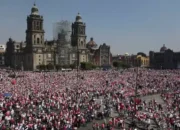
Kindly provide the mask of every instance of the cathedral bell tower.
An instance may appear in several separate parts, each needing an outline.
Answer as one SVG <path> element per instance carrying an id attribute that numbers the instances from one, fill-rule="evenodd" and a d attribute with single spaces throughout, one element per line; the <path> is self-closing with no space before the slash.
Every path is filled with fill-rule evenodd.
<path id="1" fill-rule="evenodd" d="M 77 58 L 78 56 L 77 60 L 79 61 L 77 61 L 79 65 L 82 62 L 88 62 L 88 49 L 86 47 L 86 26 L 84 22 L 83 24 L 82 18 L 78 12 L 78 15 L 77 15 L 74 23 L 72 23 L 72 28 L 71 41 L 71 45 L 77 49 Z"/>
<path id="2" fill-rule="evenodd" d="M 43 27 L 43 16 L 39 15 L 39 12 L 37 7 L 35 3 L 31 10 L 31 13 L 28 17 L 27 15 L 27 23 L 26 38 L 27 46 L 29 51 L 33 51 L 34 48 L 38 48 L 43 46 L 44 44 L 44 32 L 45 34 Z"/>
<path id="3" fill-rule="evenodd" d="M 82 22 L 82 18 L 78 12 L 78 16 L 77 14 L 76 19 L 74 23 L 72 23 L 72 34 L 71 36 L 72 46 L 76 46 L 78 49 L 82 49 L 86 48 L 86 33 L 85 31 L 86 27 L 85 23 Z"/>
<path id="4" fill-rule="evenodd" d="M 25 69 L 28 70 L 35 70 L 37 69 L 39 65 L 44 65 L 46 63 L 45 58 L 46 58 L 45 55 L 44 36 L 44 32 L 45 34 L 43 27 L 43 16 L 39 15 L 39 12 L 37 7 L 36 4 L 34 4 L 31 10 L 31 14 L 27 16 L 27 24 L 26 37 L 26 41 L 25 58 L 26 56 L 24 63 L 25 61 Z"/>

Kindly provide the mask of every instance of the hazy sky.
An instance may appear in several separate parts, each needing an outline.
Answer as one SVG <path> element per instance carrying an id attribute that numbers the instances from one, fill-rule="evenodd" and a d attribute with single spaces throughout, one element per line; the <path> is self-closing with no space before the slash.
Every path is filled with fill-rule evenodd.
<path id="1" fill-rule="evenodd" d="M 131 54 L 135 54 L 140 51 L 148 54 L 149 50 L 159 51 L 160 47 L 164 44 L 175 51 L 180 51 L 180 0 L 36 0 L 36 4 L 39 9 L 39 13 L 44 16 L 44 21 L 45 37 L 49 40 L 53 39 L 53 23 L 62 20 L 67 20 L 74 21 L 77 14 L 79 12 L 87 26 L 86 30 L 87 38 L 87 43 L 92 36 L 95 42 L 99 44 L 105 43 L 111 46 L 111 52 L 114 54 L 123 54 L 127 52 Z M 26 19 L 27 15 L 29 15 L 34 2 L 34 0 L 0 0 L 0 43 L 4 45 L 10 36 L 17 41 L 25 41 Z"/>

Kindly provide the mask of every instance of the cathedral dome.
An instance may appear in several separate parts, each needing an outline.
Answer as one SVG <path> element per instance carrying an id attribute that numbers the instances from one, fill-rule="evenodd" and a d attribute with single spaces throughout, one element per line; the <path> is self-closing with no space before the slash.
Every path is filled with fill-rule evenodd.
<path id="1" fill-rule="evenodd" d="M 76 17 L 76 22 L 82 22 L 82 16 L 81 18 L 80 13 L 78 13 L 78 15 Z"/>
<path id="2" fill-rule="evenodd" d="M 89 48 L 93 48 L 97 47 L 97 45 L 93 40 L 93 39 L 92 37 L 88 43 L 87 44 L 88 49 Z"/>
<path id="3" fill-rule="evenodd" d="M 168 49 L 165 47 L 165 43 L 162 48 L 161 46 L 160 52 L 164 52 Z"/>
<path id="4" fill-rule="evenodd" d="M 35 3 L 34 4 L 31 10 L 31 14 L 34 15 L 38 15 L 38 11 L 39 12 L 37 7 Z"/>

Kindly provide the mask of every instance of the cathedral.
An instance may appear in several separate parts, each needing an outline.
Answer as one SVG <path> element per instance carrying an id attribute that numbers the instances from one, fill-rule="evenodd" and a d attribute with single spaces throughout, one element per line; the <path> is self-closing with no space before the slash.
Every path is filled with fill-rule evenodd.
<path id="1" fill-rule="evenodd" d="M 86 24 L 82 20 L 82 18 L 79 13 L 76 17 L 74 23 L 72 23 L 71 36 L 71 43 L 66 42 L 65 38 L 65 34 L 62 29 L 62 32 L 58 36 L 58 40 L 53 40 L 49 41 L 45 40 L 44 35 L 45 33 L 43 24 L 44 20 L 40 13 L 35 3 L 31 10 L 31 14 L 27 16 L 27 25 L 25 42 L 17 42 L 10 38 L 6 44 L 5 61 L 5 65 L 16 69 L 27 70 L 37 70 L 39 65 L 46 65 L 50 64 L 54 66 L 59 65 L 64 65 L 77 64 L 78 68 L 81 62 L 90 62 L 98 66 L 111 65 L 111 57 L 110 46 L 106 45 L 105 43 L 98 48 L 97 44 L 93 41 L 92 37 L 88 43 L 86 43 Z"/>

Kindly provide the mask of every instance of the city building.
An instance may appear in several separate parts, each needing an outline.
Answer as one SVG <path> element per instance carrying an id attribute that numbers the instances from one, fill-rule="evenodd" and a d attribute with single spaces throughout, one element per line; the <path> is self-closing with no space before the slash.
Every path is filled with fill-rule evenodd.
<path id="1" fill-rule="evenodd" d="M 86 25 L 87 24 L 83 23 L 82 18 L 78 12 L 78 15 L 77 15 L 74 23 L 72 23 L 72 27 L 71 42 L 72 47 L 74 47 L 78 50 L 75 51 L 77 51 L 75 55 L 76 55 L 78 62 L 77 60 L 78 66 L 79 66 L 81 62 L 89 62 L 89 51 L 86 47 Z M 72 54 L 73 56 L 73 53 Z"/>
<path id="2" fill-rule="evenodd" d="M 180 52 L 173 52 L 173 50 L 169 49 L 164 45 L 162 45 L 164 46 L 160 48 L 160 52 L 156 52 L 152 51 L 149 52 L 150 62 L 150 67 L 157 69 L 180 69 Z"/>
<path id="3" fill-rule="evenodd" d="M 99 47 L 95 52 L 94 56 L 95 62 L 94 60 L 95 65 L 102 66 L 110 66 L 112 62 L 112 57 L 111 59 L 112 55 L 110 51 L 110 46 L 109 46 L 104 43 L 102 43 L 104 44 L 99 46 Z"/>
<path id="4" fill-rule="evenodd" d="M 135 55 L 130 55 L 127 53 L 126 53 L 123 55 L 117 55 L 112 57 L 112 61 L 114 62 L 117 61 L 122 62 L 131 67 L 149 67 L 149 58 L 145 53 L 141 52 L 140 52 Z"/>
<path id="5" fill-rule="evenodd" d="M 5 54 L 6 46 L 2 44 L 0 46 L 0 66 L 4 66 L 5 64 L 5 56 L 4 58 Z"/>
<path id="6" fill-rule="evenodd" d="M 46 45 L 44 41 L 44 34 L 45 32 L 43 28 L 43 16 L 39 15 L 39 11 L 35 3 L 31 10 L 31 14 L 27 16 L 27 23 L 26 38 L 26 42 L 17 42 L 13 40 L 10 38 L 6 45 L 7 45 L 6 52 L 6 64 L 7 66 L 19 69 L 34 70 L 36 70 L 38 65 L 42 65 L 42 64 L 46 65 L 48 63 L 49 59 L 52 59 L 51 53 L 49 50 L 49 46 Z"/>
<path id="7" fill-rule="evenodd" d="M 149 56 L 148 56 L 144 53 L 141 52 L 137 53 L 136 59 L 139 61 L 138 64 L 139 62 L 138 66 L 143 67 L 149 67 Z"/>
<path id="8" fill-rule="evenodd" d="M 17 42 L 11 38 L 7 41 L 6 46 L 7 46 L 5 54 L 5 65 L 16 69 L 29 70 L 34 70 L 38 69 L 42 65 L 53 65 L 54 67 L 58 65 L 63 66 L 68 66 L 72 64 L 76 64 L 79 68 L 80 62 L 91 62 L 99 66 L 106 65 L 111 65 L 111 59 L 110 46 L 105 44 L 101 45 L 97 49 L 97 45 L 92 45 L 95 43 L 92 38 L 90 42 L 86 43 L 86 24 L 82 20 L 82 18 L 79 13 L 76 17 L 74 24 L 73 22 L 70 29 L 69 21 L 62 21 L 55 26 L 54 27 L 58 29 L 54 31 L 54 39 L 49 41 L 45 40 L 44 35 L 45 33 L 43 24 L 44 20 L 43 16 L 40 15 L 35 3 L 31 10 L 31 14 L 27 16 L 27 25 L 25 42 Z M 69 32 L 72 32 L 70 37 Z"/>

